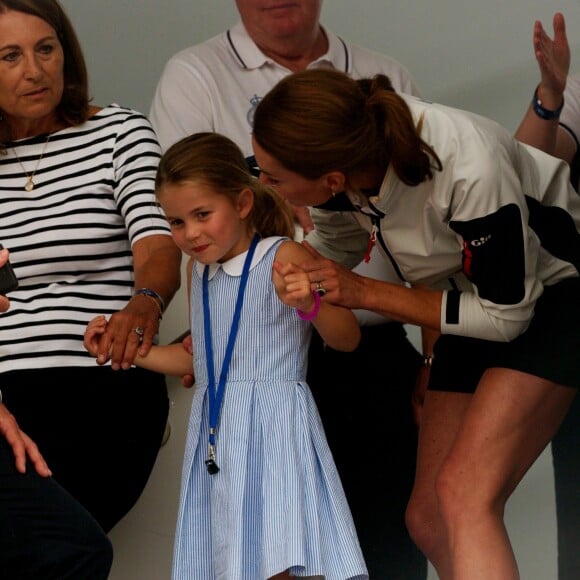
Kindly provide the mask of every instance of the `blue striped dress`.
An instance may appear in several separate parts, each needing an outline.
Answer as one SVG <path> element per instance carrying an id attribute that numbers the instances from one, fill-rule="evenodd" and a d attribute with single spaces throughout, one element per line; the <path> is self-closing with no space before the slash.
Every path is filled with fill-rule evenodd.
<path id="1" fill-rule="evenodd" d="M 287 569 L 295 576 L 323 576 L 326 580 L 367 579 L 368 575 L 348 506 L 311 392 L 305 380 L 310 323 L 300 320 L 293 309 L 283 304 L 277 297 L 272 280 L 272 263 L 282 238 L 269 238 L 259 242 L 252 263 L 218 426 L 216 441 L 216 462 L 221 471 L 214 475 L 209 474 L 204 463 L 208 452 L 208 400 L 201 292 L 202 265 L 193 269 L 191 311 L 196 386 L 188 428 L 174 553 L 173 580 L 264 580 Z M 223 264 L 211 266 L 209 292 L 216 379 L 217 384 L 229 332 L 245 253 Z"/>

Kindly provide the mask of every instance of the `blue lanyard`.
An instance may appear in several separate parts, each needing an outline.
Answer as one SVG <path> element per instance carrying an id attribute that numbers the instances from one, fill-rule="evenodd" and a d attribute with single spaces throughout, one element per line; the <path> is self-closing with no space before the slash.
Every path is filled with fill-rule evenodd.
<path id="1" fill-rule="evenodd" d="M 238 330 L 242 305 L 252 259 L 260 236 L 255 233 L 250 246 L 243 267 L 233 318 L 217 388 L 215 382 L 215 370 L 212 341 L 208 291 L 209 265 L 205 266 L 202 280 L 205 342 L 206 352 L 206 360 L 208 377 L 209 413 L 209 433 L 208 458 L 205 462 L 209 473 L 213 475 L 218 472 L 219 468 L 215 461 L 215 438 L 219 416 L 224 394 L 227 375 Z"/>

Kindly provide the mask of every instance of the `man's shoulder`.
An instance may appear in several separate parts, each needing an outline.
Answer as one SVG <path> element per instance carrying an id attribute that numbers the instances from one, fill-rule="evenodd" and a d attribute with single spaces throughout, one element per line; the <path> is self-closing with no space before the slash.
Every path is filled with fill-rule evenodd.
<path id="1" fill-rule="evenodd" d="M 380 73 L 389 76 L 394 87 L 398 91 L 418 95 L 419 92 L 410 72 L 403 64 L 393 57 L 373 49 L 365 47 L 341 37 L 339 37 L 343 43 L 351 61 L 349 67 L 351 75 L 355 78 L 368 78 Z"/>
<path id="2" fill-rule="evenodd" d="M 186 64 L 212 61 L 223 58 L 224 54 L 228 53 L 227 35 L 227 31 L 224 31 L 204 41 L 183 48 L 175 53 L 170 57 L 169 62 Z"/>

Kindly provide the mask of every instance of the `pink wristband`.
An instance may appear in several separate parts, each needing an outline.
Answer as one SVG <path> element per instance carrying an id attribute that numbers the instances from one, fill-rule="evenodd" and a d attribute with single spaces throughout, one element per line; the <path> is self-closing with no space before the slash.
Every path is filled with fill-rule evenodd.
<path id="1" fill-rule="evenodd" d="M 310 312 L 306 313 L 299 309 L 296 309 L 296 312 L 299 318 L 303 320 L 311 320 L 316 317 L 320 309 L 321 303 L 321 298 L 319 293 L 313 290 L 312 294 L 314 298 L 314 306 Z"/>

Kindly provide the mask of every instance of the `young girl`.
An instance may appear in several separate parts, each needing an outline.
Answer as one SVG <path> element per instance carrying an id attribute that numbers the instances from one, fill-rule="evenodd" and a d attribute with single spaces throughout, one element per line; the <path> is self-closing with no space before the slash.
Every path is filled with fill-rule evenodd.
<path id="1" fill-rule="evenodd" d="M 329 580 L 368 577 L 347 503 L 309 387 L 305 382 L 307 349 L 312 323 L 331 347 L 347 351 L 356 348 L 361 332 L 352 311 L 321 301 L 321 286 L 311 282 L 298 265 L 310 256 L 305 248 L 290 239 L 293 234 L 292 216 L 284 201 L 250 175 L 241 152 L 231 140 L 213 133 L 200 133 L 184 139 L 169 149 L 160 163 L 156 183 L 158 198 L 166 214 L 176 244 L 189 256 L 190 301 L 194 362 L 181 344 L 153 347 L 145 359 L 136 359 L 136 364 L 178 377 L 195 370 L 196 386 L 188 430 L 174 554 L 173 578 L 245 580 L 320 575 Z M 85 343 L 92 355 L 107 321 L 101 316 L 88 325 Z"/>

